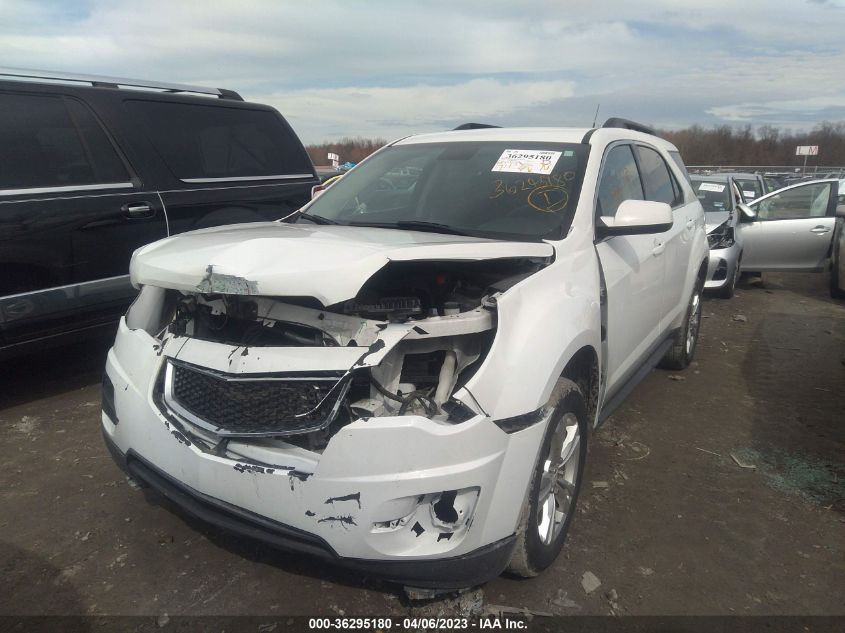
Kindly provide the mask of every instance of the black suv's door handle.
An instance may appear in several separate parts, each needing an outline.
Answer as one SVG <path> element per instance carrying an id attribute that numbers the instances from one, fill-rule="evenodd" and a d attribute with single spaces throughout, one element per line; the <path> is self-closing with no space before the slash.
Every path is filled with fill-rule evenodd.
<path id="1" fill-rule="evenodd" d="M 121 209 L 125 217 L 129 219 L 142 219 L 154 217 L 156 213 L 156 211 L 150 203 L 144 202 L 138 203 L 128 203 L 123 205 Z"/>

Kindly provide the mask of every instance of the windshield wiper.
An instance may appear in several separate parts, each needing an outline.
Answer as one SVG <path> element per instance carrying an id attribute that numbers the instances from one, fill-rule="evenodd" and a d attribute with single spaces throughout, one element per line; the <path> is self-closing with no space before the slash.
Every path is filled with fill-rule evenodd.
<path id="1" fill-rule="evenodd" d="M 326 218 L 322 216 L 302 212 L 297 216 L 297 220 L 303 218 L 312 222 L 319 225 L 335 225 L 340 223 L 333 220 Z"/>
<path id="2" fill-rule="evenodd" d="M 354 221 L 348 224 L 352 226 L 359 226 L 381 228 L 403 229 L 446 234 L 475 237 L 473 233 L 469 231 L 460 229 L 449 225 L 431 222 L 408 220 L 403 220 L 391 223 L 383 222 L 376 222 Z"/>

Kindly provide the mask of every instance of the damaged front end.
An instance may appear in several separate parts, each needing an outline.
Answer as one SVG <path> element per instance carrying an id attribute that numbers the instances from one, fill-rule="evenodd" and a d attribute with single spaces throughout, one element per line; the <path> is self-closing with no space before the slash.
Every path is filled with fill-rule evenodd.
<path id="1" fill-rule="evenodd" d="M 496 575 L 504 565 L 544 425 L 539 422 L 520 432 L 505 431 L 495 425 L 466 387 L 491 347 L 497 327 L 497 300 L 505 291 L 548 264 L 548 257 L 507 257 L 464 261 L 390 261 L 364 281 L 352 297 L 327 305 L 310 296 L 263 296 L 245 280 L 217 279 L 211 269 L 194 291 L 145 284 L 123 321 L 107 365 L 108 408 L 104 410 L 104 432 L 108 443 L 132 473 L 171 496 L 186 495 L 218 502 L 307 535 L 332 556 L 376 572 L 360 561 L 426 561 L 481 556 L 484 576 Z M 464 586 L 481 580 L 451 570 L 379 574 L 414 586 Z"/>
<path id="2" fill-rule="evenodd" d="M 463 387 L 491 343 L 495 332 L 497 295 L 538 269 L 542 263 L 528 259 L 505 259 L 475 262 L 397 262 L 389 264 L 367 281 L 354 298 L 327 307 L 310 297 L 268 297 L 207 291 L 212 283 L 206 278 L 195 293 L 145 286 L 126 317 L 128 328 L 145 330 L 159 341 L 166 356 L 157 383 L 156 400 L 168 415 L 189 425 L 184 431 L 225 454 L 224 444 L 234 438 L 276 438 L 319 454 L 334 435 L 353 420 L 385 416 L 420 415 L 443 424 L 459 423 L 483 412 Z M 249 288 L 247 283 L 228 282 L 228 288 Z"/>

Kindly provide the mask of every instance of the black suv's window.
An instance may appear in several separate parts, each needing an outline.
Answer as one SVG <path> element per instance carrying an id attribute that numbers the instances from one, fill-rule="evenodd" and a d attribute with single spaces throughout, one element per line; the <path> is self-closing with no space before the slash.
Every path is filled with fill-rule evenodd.
<path id="1" fill-rule="evenodd" d="M 606 156 L 598 192 L 598 215 L 614 217 L 621 202 L 629 199 L 640 200 L 644 199 L 642 186 L 633 154 L 630 145 L 620 145 L 612 148 Z"/>
<path id="2" fill-rule="evenodd" d="M 645 195 L 648 200 L 667 203 L 671 206 L 676 206 L 678 195 L 678 189 L 672 178 L 668 166 L 657 151 L 643 146 L 637 146 L 642 178 L 645 190 Z"/>
<path id="3" fill-rule="evenodd" d="M 125 104 L 144 126 L 149 137 L 167 165 L 176 177 L 185 180 L 252 178 L 299 175 L 311 176 L 312 166 L 298 139 L 289 132 L 278 115 L 271 111 L 221 106 L 132 100 Z"/>
<path id="4" fill-rule="evenodd" d="M 0 161 L 0 190 L 104 184 L 127 182 L 129 178 L 123 165 L 103 130 L 86 107 L 75 101 L 59 97 L 12 94 L 0 94 Z"/>

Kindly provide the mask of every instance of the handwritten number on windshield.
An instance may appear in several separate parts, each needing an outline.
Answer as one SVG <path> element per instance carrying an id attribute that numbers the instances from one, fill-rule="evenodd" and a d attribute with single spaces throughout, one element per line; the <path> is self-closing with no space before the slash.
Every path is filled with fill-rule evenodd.
<path id="1" fill-rule="evenodd" d="M 542 212 L 556 212 L 565 208 L 568 203 L 568 193 L 564 186 L 565 182 L 571 181 L 575 177 L 575 172 L 567 172 L 560 174 L 552 174 L 548 176 L 530 176 L 507 183 L 500 179 L 494 180 L 494 189 L 489 198 L 494 199 L 508 195 L 515 195 L 526 191 L 526 202 L 533 208 Z"/>

